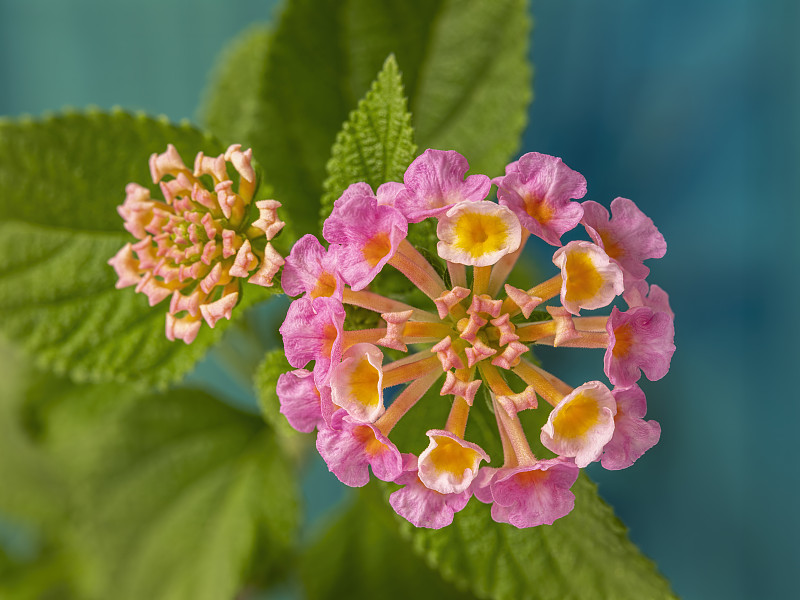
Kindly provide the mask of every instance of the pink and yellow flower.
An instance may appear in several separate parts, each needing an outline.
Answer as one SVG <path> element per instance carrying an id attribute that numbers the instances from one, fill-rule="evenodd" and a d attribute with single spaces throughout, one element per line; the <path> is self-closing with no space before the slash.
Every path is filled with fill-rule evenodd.
<path id="1" fill-rule="evenodd" d="M 259 217 L 249 221 L 256 183 L 250 150 L 242 151 L 239 145 L 231 145 L 224 154 L 212 158 L 198 153 L 192 170 L 185 165 L 174 146 L 168 145 L 166 152 L 150 156 L 150 169 L 153 183 L 160 186 L 163 200 L 152 199 L 148 189 L 135 183 L 127 184 L 125 202 L 117 208 L 126 229 L 140 241 L 127 244 L 108 262 L 118 274 L 117 289 L 135 285 L 135 291 L 146 295 L 151 307 L 171 297 L 166 320 L 166 335 L 169 340 L 181 339 L 188 344 L 196 338 L 204 320 L 212 329 L 220 318 L 230 319 L 232 311 L 239 301 L 243 281 L 269 287 L 284 261 L 270 242 L 285 225 L 276 215 L 280 204 L 272 199 L 253 202 Z"/>
<path id="2" fill-rule="evenodd" d="M 331 470 L 346 485 L 363 486 L 372 474 L 401 486 L 389 496 L 393 509 L 416 526 L 436 528 L 448 525 L 473 496 L 490 504 L 493 519 L 521 528 L 550 524 L 572 511 L 575 497 L 570 490 L 581 468 L 597 460 L 608 469 L 626 468 L 658 441 L 659 424 L 643 420 L 646 402 L 635 382 L 641 369 L 652 380 L 666 373 L 673 350 L 673 317 L 664 291 L 641 280 L 639 263 L 659 252 L 657 229 L 629 201 L 615 201 L 613 222 L 606 226 L 591 203 L 585 221 L 593 241 L 572 241 L 561 248 L 560 237 L 577 226 L 585 212 L 573 199 L 585 194 L 585 179 L 554 157 L 531 153 L 506 167 L 506 176 L 497 179 L 499 204 L 488 199 L 488 177 L 466 176 L 467 161 L 455 152 L 427 151 L 410 165 L 402 183 L 384 183 L 375 194 L 364 182 L 352 185 L 342 195 L 322 229 L 328 248 L 309 235 L 300 240 L 288 257 L 284 280 L 291 295 L 305 294 L 292 303 L 281 331 L 292 371 L 279 383 L 282 410 L 298 429 L 318 428 L 317 447 Z M 574 388 L 541 367 L 529 355 L 531 345 L 606 349 L 606 372 L 614 388 L 594 380 Z M 505 284 L 531 233 L 557 247 L 552 258 L 558 272 L 523 289 Z M 428 407 L 448 401 L 450 415 L 413 428 L 418 455 L 395 445 L 397 426 L 413 410 L 419 423 Z M 430 261 L 406 239 L 409 228 L 427 218 L 436 219 L 437 256 Z M 377 292 L 386 265 L 401 273 L 421 294 L 405 294 L 402 299 Z M 344 305 L 373 311 L 377 327 L 349 329 Z M 476 410 L 496 422 L 496 440 L 467 427 Z M 533 433 L 556 458 L 537 458 L 527 440 Z M 546 424 L 537 431 L 526 431 L 527 411 L 539 411 Z M 611 305 L 610 314 L 580 316 Z M 622 313 L 615 304 L 621 295 L 629 307 Z M 490 457 L 486 443 L 497 445 Z M 314 360 L 313 371 L 303 370 Z"/>

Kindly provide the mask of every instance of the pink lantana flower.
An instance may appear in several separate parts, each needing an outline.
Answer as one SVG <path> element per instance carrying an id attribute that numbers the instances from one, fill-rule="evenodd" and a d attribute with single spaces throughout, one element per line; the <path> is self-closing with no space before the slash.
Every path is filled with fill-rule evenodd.
<path id="1" fill-rule="evenodd" d="M 614 416 L 616 412 L 616 402 L 610 390 L 601 383 L 594 381 L 582 385 L 569 394 L 551 411 L 546 424 L 542 427 L 541 440 L 544 446 L 559 455 L 565 457 L 574 457 L 576 466 L 583 468 L 598 458 L 602 452 L 605 445 L 612 439 L 614 431 Z"/>
<path id="2" fill-rule="evenodd" d="M 305 369 L 299 369 L 281 374 L 278 379 L 276 391 L 280 402 L 280 412 L 285 416 L 292 427 L 301 432 L 308 433 L 313 431 L 325 422 L 323 418 L 321 393 L 314 383 L 313 373 Z"/>
<path id="3" fill-rule="evenodd" d="M 139 242 L 126 244 L 109 262 L 118 275 L 117 289 L 136 285 L 135 291 L 147 295 L 151 307 L 171 297 L 166 320 L 166 335 L 169 340 L 181 339 L 188 344 L 196 338 L 203 321 L 212 329 L 220 318 L 230 319 L 232 311 L 239 301 L 243 281 L 269 287 L 284 261 L 269 241 L 285 226 L 276 213 L 281 204 L 273 200 L 254 201 L 259 217 L 248 222 L 255 189 L 255 173 L 251 164 L 251 150 L 242 151 L 239 145 L 231 145 L 224 154 L 212 158 L 198 153 L 192 170 L 185 165 L 174 146 L 168 145 L 166 152 L 150 156 L 150 167 L 153 183 L 159 184 L 164 200 L 152 200 L 149 189 L 134 183 L 127 184 L 125 202 L 117 208 L 126 228 Z M 233 178 L 239 178 L 235 191 Z"/>
<path id="4" fill-rule="evenodd" d="M 416 456 L 412 454 L 403 454 L 403 471 L 399 477 L 395 479 L 395 483 L 404 486 L 391 494 L 389 500 L 392 507 L 397 513 L 417 527 L 439 529 L 451 524 L 455 514 L 466 506 L 472 494 L 468 489 L 457 493 L 441 493 L 431 489 L 422 482 L 418 474 L 418 461 Z"/>
<path id="5" fill-rule="evenodd" d="M 369 481 L 369 466 L 376 477 L 384 481 L 394 481 L 402 472 L 402 457 L 392 442 L 388 440 L 378 427 L 368 423 L 362 423 L 354 419 L 344 410 L 339 410 L 334 413 L 330 426 L 320 428 L 317 437 L 317 448 L 331 471 L 345 484 L 354 487 L 361 487 Z"/>
<path id="6" fill-rule="evenodd" d="M 286 319 L 280 328 L 287 360 L 294 368 L 303 368 L 311 361 L 315 361 L 314 374 L 317 385 L 326 385 L 333 369 L 338 365 L 341 358 L 342 348 L 343 327 L 345 312 L 341 304 L 333 298 L 323 297 L 312 299 L 303 297 L 290 304 Z"/>
<path id="7" fill-rule="evenodd" d="M 518 220 L 511 211 L 492 202 L 479 201 L 477 202 L 461 202 L 450 207 L 444 215 L 440 216 L 437 228 L 438 244 L 438 252 L 441 257 L 455 263 L 480 267 L 494 265 L 504 256 L 517 250 L 521 240 L 521 228 Z"/>
<path id="8" fill-rule="evenodd" d="M 545 524 L 549 525 L 570 512 L 574 507 L 575 498 L 570 489 L 578 477 L 579 469 L 573 462 L 560 458 L 536 461 L 529 465 L 487 470 L 481 490 L 475 492 L 476 497 L 483 502 L 492 503 L 492 518 L 497 522 L 508 523 L 518 528 L 526 528 Z"/>
<path id="9" fill-rule="evenodd" d="M 336 405 L 346 409 L 349 415 L 360 422 L 375 422 L 385 411 L 383 399 L 383 372 L 382 367 L 383 355 L 376 345 L 365 343 L 358 343 L 350 347 L 343 353 L 341 362 L 333 370 L 330 382 L 332 400 Z"/>
<path id="10" fill-rule="evenodd" d="M 614 418 L 615 422 L 614 435 L 604 448 L 601 458 L 601 463 L 604 468 L 611 470 L 617 470 L 629 467 L 649 449 L 657 443 L 660 437 L 661 429 L 658 421 L 644 421 L 647 408 L 644 392 L 636 385 L 625 388 L 615 388 L 612 392 L 617 404 L 617 410 Z"/>
<path id="11" fill-rule="evenodd" d="M 459 152 L 428 149 L 411 163 L 404 176 L 404 190 L 396 194 L 394 205 L 404 214 L 409 223 L 418 223 L 430 217 L 438 217 L 445 213 L 451 205 L 464 201 L 479 201 L 486 198 L 491 188 L 491 183 L 487 175 L 477 174 L 465 177 L 469 167 L 467 160 Z"/>
<path id="12" fill-rule="evenodd" d="M 356 190 L 348 189 L 343 197 L 336 201 L 333 211 L 323 226 L 323 236 L 330 243 L 336 245 L 336 260 L 339 272 L 344 280 L 353 290 L 357 291 L 366 287 L 383 267 L 396 254 L 399 245 L 407 235 L 407 221 L 399 211 L 389 205 L 380 205 L 369 189 L 368 195 L 361 184 L 353 184 L 360 187 Z"/>
<path id="13" fill-rule="evenodd" d="M 460 493 L 468 489 L 478 472 L 478 468 L 481 461 L 490 461 L 489 457 L 484 450 L 474 443 L 468 442 L 452 432 L 444 430 L 431 430 L 427 432 L 430 441 L 428 448 L 420 454 L 418 465 L 420 480 L 430 489 L 443 494 L 449 494 Z"/>
<path id="14" fill-rule="evenodd" d="M 343 282 L 338 273 L 334 254 L 327 251 L 313 235 L 308 234 L 299 239 L 292 248 L 283 270 L 281 284 L 285 293 L 290 296 L 296 296 L 305 293 L 311 298 L 332 296 L 340 300 L 342 296 Z"/>
<path id="15" fill-rule="evenodd" d="M 645 281 L 642 280 L 633 282 L 626 287 L 623 297 L 630 309 L 642 306 L 650 308 L 656 312 L 663 312 L 667 314 L 674 320 L 674 313 L 670 307 L 668 295 L 663 289 L 656 285 L 649 286 Z"/>
<path id="16" fill-rule="evenodd" d="M 291 293 L 305 294 L 292 303 L 281 331 L 290 365 L 301 370 L 314 360 L 313 377 L 304 370 L 281 380 L 288 418 L 302 429 L 318 428 L 317 447 L 333 473 L 347 485 L 364 486 L 370 474 L 402 487 L 391 493 L 390 504 L 415 526 L 437 528 L 449 525 L 473 495 L 490 504 L 494 520 L 522 528 L 552 523 L 572 510 L 575 500 L 570 488 L 583 467 L 598 459 L 613 469 L 629 465 L 657 440 L 656 425 L 642 420 L 644 407 L 629 380 L 641 367 L 649 377 L 666 371 L 672 318 L 665 292 L 640 280 L 625 281 L 622 267 L 595 242 L 576 240 L 554 251 L 555 274 L 521 289 L 505 283 L 532 232 L 552 244 L 580 221 L 582 207 L 569 199 L 584 195 L 585 181 L 555 158 L 531 154 L 508 166 L 500 183 L 500 204 L 487 200 L 486 176 L 465 180 L 466 161 L 458 154 L 428 150 L 410 165 L 403 182 L 380 185 L 375 196 L 367 183 L 353 184 L 344 192 L 322 229 L 329 248 L 307 235 L 290 254 L 284 278 Z M 579 348 L 602 348 L 614 361 L 606 371 L 616 387 L 613 392 L 597 380 L 573 387 L 538 365 L 528 354 L 531 344 Z M 425 218 L 435 218 L 438 244 L 425 255 L 406 239 L 406 230 Z M 489 456 L 485 426 L 467 428 L 474 411 L 495 422 L 503 457 Z M 382 274 L 387 264 L 408 280 L 402 299 L 386 293 Z M 345 318 L 345 304 L 372 312 L 376 325 L 355 329 Z M 528 190 L 536 201 L 523 211 L 502 197 L 511 190 Z M 527 434 L 536 435 L 557 458 L 539 460 L 530 449 Z M 519 415 L 526 411 L 539 411 L 544 428 L 526 433 Z M 615 305 L 607 315 L 580 316 L 580 311 L 607 308 L 621 294 L 630 307 L 624 314 Z M 449 402 L 448 417 L 425 420 L 426 411 Z M 395 446 L 400 435 L 413 437 L 420 454 Z M 395 428 L 411 410 L 423 426 Z M 295 395 L 287 390 L 293 382 L 304 390 Z"/>
<path id="17" fill-rule="evenodd" d="M 617 197 L 611 204 L 611 211 L 613 216 L 609 219 L 609 212 L 601 205 L 592 201 L 587 201 L 582 204 L 584 212 L 582 222 L 593 241 L 604 249 L 607 254 L 620 265 L 627 279 L 632 281 L 645 279 L 649 273 L 649 268 L 642 263 L 646 259 L 663 257 L 666 252 L 666 243 L 663 237 L 653 223 L 631 200 Z"/>
<path id="18" fill-rule="evenodd" d="M 565 165 L 559 158 L 533 152 L 526 154 L 506 167 L 506 175 L 492 180 L 498 187 L 498 197 L 500 204 L 508 207 L 516 214 L 522 224 L 528 231 L 552 245 L 561 246 L 560 238 L 564 233 L 573 229 L 580 221 L 583 215 L 583 210 L 580 203 L 570 200 L 582 198 L 586 192 L 586 182 L 583 176 Z"/>
<path id="19" fill-rule="evenodd" d="M 599 247 L 588 242 L 574 241 L 556 251 L 552 262 L 562 270 L 563 283 L 560 291 L 562 305 L 571 313 L 577 315 L 581 308 L 592 309 L 605 307 L 618 295 L 622 293 L 624 288 L 622 272 Z"/>
<path id="20" fill-rule="evenodd" d="M 605 372 L 611 382 L 617 386 L 629 386 L 638 381 L 641 369 L 651 382 L 663 378 L 669 370 L 671 358 L 675 350 L 674 339 L 674 326 L 672 317 L 667 312 L 658 312 L 644 306 L 629 309 L 623 313 L 614 307 L 606 325 L 609 340 L 604 359 Z"/>

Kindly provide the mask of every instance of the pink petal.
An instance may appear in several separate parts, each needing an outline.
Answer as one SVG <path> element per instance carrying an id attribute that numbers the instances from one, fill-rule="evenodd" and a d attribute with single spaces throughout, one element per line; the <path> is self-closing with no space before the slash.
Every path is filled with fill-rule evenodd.
<path id="1" fill-rule="evenodd" d="M 395 253 L 400 243 L 407 236 L 407 222 L 401 213 L 392 207 L 378 205 L 374 196 L 357 194 L 348 188 L 343 196 L 336 201 L 332 212 L 323 225 L 323 236 L 329 243 L 338 245 L 337 256 L 338 271 L 344 280 L 354 290 L 360 290 L 370 283 Z"/>
<path id="2" fill-rule="evenodd" d="M 395 206 L 403 213 L 410 223 L 420 222 L 429 217 L 438 216 L 445 213 L 450 205 L 463 201 L 478 201 L 486 199 L 492 184 L 486 175 L 471 175 L 464 179 L 469 167 L 467 160 L 458 152 L 429 149 L 413 161 L 404 174 L 405 190 L 400 191 L 395 198 Z"/>
<path id="3" fill-rule="evenodd" d="M 606 329 L 609 335 L 609 344 L 604 357 L 604 370 L 610 381 L 616 386 L 625 387 L 632 385 L 640 378 L 640 368 L 650 381 L 661 379 L 669 370 L 671 358 L 675 350 L 674 339 L 674 325 L 672 317 L 667 312 L 656 312 L 647 307 L 636 307 L 623 312 L 614 307 L 606 325 Z"/>
<path id="4" fill-rule="evenodd" d="M 626 388 L 615 388 L 612 392 L 617 402 L 617 413 L 615 417 L 615 428 L 614 435 L 609 443 L 605 446 L 601 461 L 603 467 L 610 470 L 616 470 L 626 468 L 630 466 L 649 449 L 659 441 L 661 429 L 659 423 L 655 421 L 646 421 L 642 418 L 646 415 L 646 401 L 644 393 L 637 385 Z"/>
<path id="5" fill-rule="evenodd" d="M 300 369 L 279 375 L 276 389 L 280 404 L 280 411 L 287 419 L 290 425 L 298 431 L 307 433 L 324 424 L 321 407 L 320 394 L 316 386 L 311 372 L 304 369 Z"/>
<path id="6" fill-rule="evenodd" d="M 439 529 L 451 524 L 455 513 L 463 509 L 468 502 L 471 495 L 469 490 L 453 494 L 443 494 L 427 488 L 418 477 L 417 458 L 412 454 L 403 454 L 403 472 L 394 482 L 405 486 L 391 494 L 389 500 L 392 507 L 397 513 L 415 526 L 434 529 Z"/>
<path id="7" fill-rule="evenodd" d="M 560 246 L 560 237 L 579 223 L 583 214 L 580 203 L 569 201 L 584 197 L 586 190 L 586 183 L 583 176 L 569 168 L 557 157 L 536 153 L 528 153 L 506 167 L 506 175 L 492 180 L 498 187 L 498 201 L 512 210 L 526 229 L 550 244 Z"/>
<path id="8" fill-rule="evenodd" d="M 491 510 L 494 521 L 508 523 L 518 528 L 525 528 L 546 524 L 550 525 L 556 520 L 568 514 L 574 507 L 575 496 L 570 489 L 578 477 L 579 469 L 576 465 L 564 459 L 557 459 L 539 461 L 533 465 L 499 469 L 491 482 L 491 491 L 494 502 Z"/>
<path id="9" fill-rule="evenodd" d="M 338 410 L 332 417 L 330 427 L 322 427 L 319 431 L 316 444 L 320 454 L 326 462 L 330 471 L 334 473 L 341 482 L 352 487 L 360 487 L 369 482 L 369 466 L 377 478 L 386 481 L 393 481 L 402 473 L 402 458 L 396 447 L 373 425 L 355 421 L 343 410 Z"/>
<path id="10" fill-rule="evenodd" d="M 647 259 L 663 257 L 666 252 L 666 242 L 651 220 L 630 199 L 616 198 L 611 204 L 611 211 L 613 216 L 609 219 L 608 211 L 598 203 L 589 201 L 583 203 L 584 212 L 583 223 L 590 237 L 605 250 L 608 255 L 620 264 L 626 276 L 626 285 L 631 281 L 645 279 L 650 270 L 642 262 Z"/>

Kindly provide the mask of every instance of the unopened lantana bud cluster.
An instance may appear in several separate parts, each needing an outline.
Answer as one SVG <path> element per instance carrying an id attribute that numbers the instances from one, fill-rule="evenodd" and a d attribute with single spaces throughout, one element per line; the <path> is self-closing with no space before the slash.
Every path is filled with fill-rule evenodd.
<path id="1" fill-rule="evenodd" d="M 125 202 L 117 208 L 127 230 L 140 241 L 126 244 L 109 262 L 118 274 L 117 288 L 136 286 L 136 291 L 146 294 L 151 307 L 169 298 L 170 304 L 166 319 L 166 337 L 171 340 L 180 339 L 189 344 L 195 339 L 204 320 L 212 329 L 220 318 L 230 319 L 231 312 L 239 300 L 243 281 L 267 287 L 285 261 L 269 242 L 285 225 L 276 215 L 280 204 L 273 200 L 258 200 L 252 206 L 256 183 L 251 150 L 243 151 L 239 145 L 231 145 L 225 153 L 215 157 L 197 154 L 192 170 L 186 166 L 174 146 L 169 144 L 165 153 L 151 155 L 149 163 L 153 183 L 160 186 L 164 200 L 150 198 L 150 190 L 136 183 L 127 184 Z"/>
<path id="2" fill-rule="evenodd" d="M 392 508 L 416 526 L 438 528 L 448 525 L 473 496 L 490 505 L 493 519 L 522 528 L 551 523 L 573 510 L 574 496 L 570 489 L 582 468 L 597 460 L 607 469 L 627 468 L 659 440 L 660 426 L 644 419 L 647 401 L 637 383 L 642 373 L 652 381 L 666 375 L 674 349 L 673 315 L 665 291 L 644 281 L 649 273 L 644 260 L 663 257 L 667 244 L 652 222 L 628 199 L 616 198 L 610 212 L 596 202 L 576 202 L 586 194 L 586 179 L 555 157 L 530 152 L 506 167 L 505 175 L 492 180 L 481 174 L 466 176 L 469 164 L 458 152 L 427 150 L 408 167 L 403 182 L 388 182 L 374 191 L 365 183 L 352 184 L 337 201 L 321 232 L 327 247 L 311 234 L 299 239 L 286 259 L 281 285 L 294 299 L 281 329 L 286 356 L 293 369 L 277 381 L 282 414 L 300 431 L 317 431 L 317 448 L 333 473 L 348 486 L 364 486 L 372 475 L 401 486 L 389 496 Z M 529 353 L 529 344 L 603 349 L 606 382 L 590 381 L 574 388 L 539 366 Z M 521 289 L 504 283 L 531 235 L 554 247 L 555 276 Z M 434 402 L 449 402 L 449 417 L 418 432 L 422 453 L 401 452 L 392 440 L 392 429 L 407 414 Z M 493 411 L 504 456 L 492 457 L 467 434 L 470 413 L 479 390 Z M 389 264 L 428 298 L 417 306 L 369 290 L 371 284 Z M 448 269 L 448 284 L 407 238 L 409 225 L 435 219 L 438 252 Z M 345 304 L 377 312 L 384 325 L 373 329 L 345 330 Z M 540 431 L 526 431 L 517 414 L 530 410 L 550 410 Z M 536 435 L 552 456 L 540 459 L 532 452 L 527 435 Z M 561 243 L 561 237 L 581 224 L 590 240 Z M 609 306 L 620 296 L 627 306 L 599 316 L 580 313 Z M 390 362 L 380 347 L 407 355 Z M 499 202 L 487 199 L 494 184 Z M 385 391 L 397 386 L 389 405 Z M 437 396 L 425 395 L 432 388 L 440 390 Z"/>

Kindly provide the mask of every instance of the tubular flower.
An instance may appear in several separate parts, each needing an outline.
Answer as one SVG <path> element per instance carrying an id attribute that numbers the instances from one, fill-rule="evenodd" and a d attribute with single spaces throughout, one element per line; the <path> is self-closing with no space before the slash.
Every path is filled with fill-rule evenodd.
<path id="1" fill-rule="evenodd" d="M 619 257 L 652 258 L 655 252 L 642 250 L 641 237 L 660 235 L 645 216 L 625 203 L 623 215 L 633 214 L 643 233 L 627 236 L 621 233 L 560 245 L 560 236 L 577 226 L 584 212 L 581 204 L 569 200 L 585 193 L 585 180 L 554 157 L 531 153 L 506 168 L 506 177 L 497 179 L 499 203 L 487 199 L 484 175 L 465 178 L 466 160 L 455 152 L 427 151 L 410 165 L 403 181 L 382 184 L 375 193 L 366 183 L 354 183 L 342 194 L 322 228 L 327 248 L 314 236 L 303 237 L 289 254 L 283 288 L 296 297 L 281 328 L 287 359 L 296 370 L 283 375 L 277 387 L 283 413 L 298 430 L 318 429 L 317 447 L 332 472 L 346 485 L 363 486 L 372 474 L 399 487 L 389 496 L 393 509 L 416 526 L 438 528 L 448 525 L 473 495 L 491 506 L 493 520 L 522 528 L 552 523 L 572 511 L 575 499 L 570 489 L 582 468 L 597 460 L 608 469 L 626 468 L 658 441 L 659 424 L 645 420 L 645 396 L 635 384 L 640 368 L 651 380 L 665 375 L 673 352 L 673 318 L 665 291 L 625 274 L 635 267 Z M 605 372 L 615 388 L 594 380 L 573 388 L 536 364 L 529 354 L 531 344 L 606 349 Z M 555 275 L 523 289 L 505 283 L 532 233 L 555 246 Z M 438 245 L 425 256 L 405 238 L 425 218 L 435 219 Z M 399 271 L 413 292 L 386 294 L 384 272 Z M 376 327 L 353 330 L 346 316 L 356 309 L 372 311 Z M 417 424 L 444 402 L 450 414 L 430 420 L 426 427 L 396 426 L 411 411 Z M 467 428 L 476 412 L 496 422 L 496 435 L 487 437 L 486 427 Z M 556 457 L 537 458 L 530 446 L 527 434 Z M 607 316 L 578 316 L 580 312 L 612 306 Z M 531 414 L 539 414 L 539 430 L 525 423 Z M 629 307 L 624 313 L 615 306 L 620 295 Z M 614 238 L 616 257 L 605 250 Z"/>
<path id="2" fill-rule="evenodd" d="M 169 144 L 165 153 L 151 155 L 149 163 L 153 184 L 159 184 L 164 200 L 151 199 L 149 189 L 135 183 L 127 184 L 125 201 L 117 208 L 126 229 L 140 241 L 127 244 L 108 262 L 118 274 L 117 288 L 136 286 L 135 291 L 147 295 L 151 307 L 170 297 L 169 310 L 166 317 L 166 335 L 169 340 L 181 339 L 188 344 L 195 339 L 204 320 L 212 329 L 220 318 L 230 319 L 231 312 L 239 300 L 243 281 L 267 287 L 273 286 L 273 278 L 285 261 L 270 242 L 285 225 L 276 214 L 281 204 L 273 200 L 253 201 L 255 189 L 255 173 L 251 163 L 252 150 L 242 151 L 239 145 L 231 145 L 225 153 L 213 158 L 198 153 L 192 170 L 186 166 L 174 146 Z"/>

